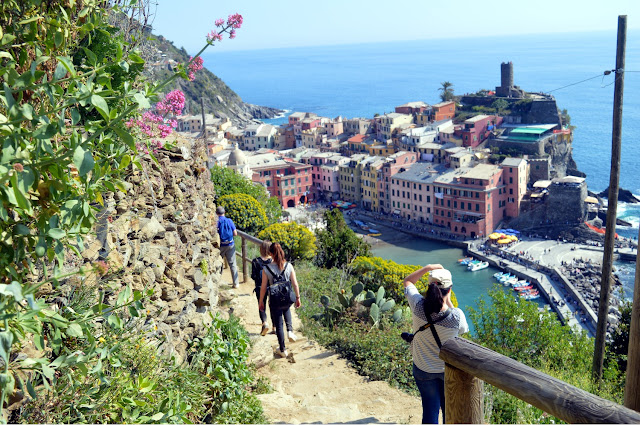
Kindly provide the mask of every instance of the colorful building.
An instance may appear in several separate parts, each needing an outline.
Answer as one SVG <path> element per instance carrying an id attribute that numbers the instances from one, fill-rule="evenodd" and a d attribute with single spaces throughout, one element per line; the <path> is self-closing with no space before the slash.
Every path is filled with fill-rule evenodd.
<path id="1" fill-rule="evenodd" d="M 502 219 L 509 217 L 517 217 L 522 196 L 522 185 L 526 185 L 526 162 L 509 161 L 503 166 L 480 164 L 472 168 L 456 170 L 440 175 L 434 182 L 434 213 L 433 220 L 434 224 L 448 228 L 451 232 L 468 237 L 482 237 L 491 233 Z M 509 202 L 510 192 L 518 201 Z M 508 203 L 514 204 L 507 208 Z"/>
<path id="2" fill-rule="evenodd" d="M 282 160 L 280 160 L 263 165 L 252 166 L 253 176 L 252 180 L 265 186 L 271 196 L 276 197 L 284 208 L 296 207 L 299 203 L 304 203 L 308 202 L 312 184 L 312 166 L 310 165 Z"/>
<path id="3" fill-rule="evenodd" d="M 475 147 L 484 142 L 488 138 L 491 133 L 490 131 L 496 126 L 502 124 L 503 118 L 496 115 L 487 115 L 481 114 L 465 120 L 463 126 L 457 129 L 455 133 L 458 136 L 462 138 L 463 146 L 470 147 Z"/>
<path id="4" fill-rule="evenodd" d="M 454 101 L 446 101 L 433 105 L 432 106 L 432 116 L 434 121 L 438 121 L 448 119 L 453 119 L 455 115 L 456 109 L 456 105 Z"/>
<path id="5" fill-rule="evenodd" d="M 406 170 L 396 174 L 391 179 L 391 194 L 390 192 L 391 207 L 390 212 L 407 220 L 411 220 L 421 223 L 432 223 L 433 215 L 433 183 L 440 172 L 444 172 L 444 168 L 441 165 L 437 170 L 431 163 L 413 163 Z"/>

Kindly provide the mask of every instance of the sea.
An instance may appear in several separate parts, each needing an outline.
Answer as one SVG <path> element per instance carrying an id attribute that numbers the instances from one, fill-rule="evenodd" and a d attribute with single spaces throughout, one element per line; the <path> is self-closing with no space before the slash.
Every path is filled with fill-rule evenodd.
<path id="1" fill-rule="evenodd" d="M 603 74 L 615 68 L 617 31 L 611 31 L 424 40 L 217 52 L 213 48 L 203 55 L 205 66 L 218 76 L 246 102 L 286 110 L 287 114 L 267 122 L 281 124 L 291 112 L 312 112 L 329 117 L 370 117 L 394 111 L 394 107 L 411 101 L 422 101 L 432 104 L 439 102 L 439 89 L 444 81 L 452 82 L 455 94 L 474 93 L 481 89 L 493 89 L 500 84 L 500 63 L 512 61 L 514 69 L 514 84 L 526 91 L 551 93 L 555 96 L 559 109 L 567 109 L 574 127 L 573 156 L 580 170 L 586 173 L 589 191 L 600 192 L 609 186 L 612 136 L 614 74 Z M 637 145 L 640 132 L 640 30 L 630 30 L 627 35 L 624 87 L 620 186 L 640 196 L 640 158 Z M 617 232 L 624 237 L 638 237 L 640 218 L 640 204 L 622 204 L 618 206 L 618 217 L 632 223 L 632 228 L 617 226 Z M 616 270 L 625 283 L 627 295 L 632 292 L 635 267 L 633 263 L 616 263 Z"/>

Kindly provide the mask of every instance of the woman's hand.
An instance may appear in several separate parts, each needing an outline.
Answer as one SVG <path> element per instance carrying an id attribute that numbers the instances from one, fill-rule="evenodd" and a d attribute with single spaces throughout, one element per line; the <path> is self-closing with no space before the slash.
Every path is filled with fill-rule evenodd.
<path id="1" fill-rule="evenodd" d="M 294 305 L 296 309 L 300 307 L 301 305 L 301 303 L 300 298 L 297 298 Z"/>
<path id="2" fill-rule="evenodd" d="M 264 302 L 261 300 L 259 303 L 259 309 L 260 311 L 264 311 L 265 310 L 264 306 Z"/>
<path id="3" fill-rule="evenodd" d="M 443 269 L 444 267 L 440 264 L 430 264 L 424 267 L 428 269 L 428 271 L 432 271 L 438 269 Z"/>

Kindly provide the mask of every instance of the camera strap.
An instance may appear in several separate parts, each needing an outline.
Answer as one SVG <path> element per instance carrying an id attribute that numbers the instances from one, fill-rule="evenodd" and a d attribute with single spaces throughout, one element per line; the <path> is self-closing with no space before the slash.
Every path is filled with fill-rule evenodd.
<path id="1" fill-rule="evenodd" d="M 442 345 L 434 325 L 438 322 L 443 320 L 449 316 L 451 312 L 451 307 L 445 311 L 445 313 L 435 321 L 431 319 L 430 315 L 426 315 L 428 323 L 420 327 L 414 334 L 414 336 L 419 332 L 429 328 L 431 329 L 433 336 L 439 348 L 441 348 Z"/>

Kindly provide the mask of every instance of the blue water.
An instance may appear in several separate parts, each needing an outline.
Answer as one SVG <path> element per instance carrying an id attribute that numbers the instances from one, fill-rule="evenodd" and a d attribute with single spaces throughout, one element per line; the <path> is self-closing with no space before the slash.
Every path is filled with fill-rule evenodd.
<path id="1" fill-rule="evenodd" d="M 214 48 L 204 55 L 205 66 L 220 77 L 247 102 L 294 111 L 306 111 L 329 117 L 366 117 L 393 111 L 395 106 L 411 101 L 421 100 L 431 104 L 439 102 L 438 89 L 443 81 L 451 81 L 456 94 L 470 93 L 482 89 L 493 89 L 500 84 L 500 63 L 506 61 L 514 62 L 514 83 L 527 91 L 553 92 L 560 109 L 567 109 L 575 129 L 573 155 L 579 169 L 586 172 L 589 190 L 599 192 L 609 185 L 614 75 L 604 76 L 559 90 L 553 90 L 598 75 L 615 68 L 616 31 L 605 32 L 556 34 L 441 40 L 430 40 L 231 52 L 216 52 Z M 621 186 L 640 196 L 640 165 L 635 145 L 640 131 L 640 31 L 632 30 L 627 34 L 623 113 Z M 617 228 L 622 236 L 637 237 L 640 218 L 640 206 L 620 205 L 618 216 L 634 223 L 633 228 Z M 633 266 L 621 264 L 626 274 L 633 276 Z"/>

